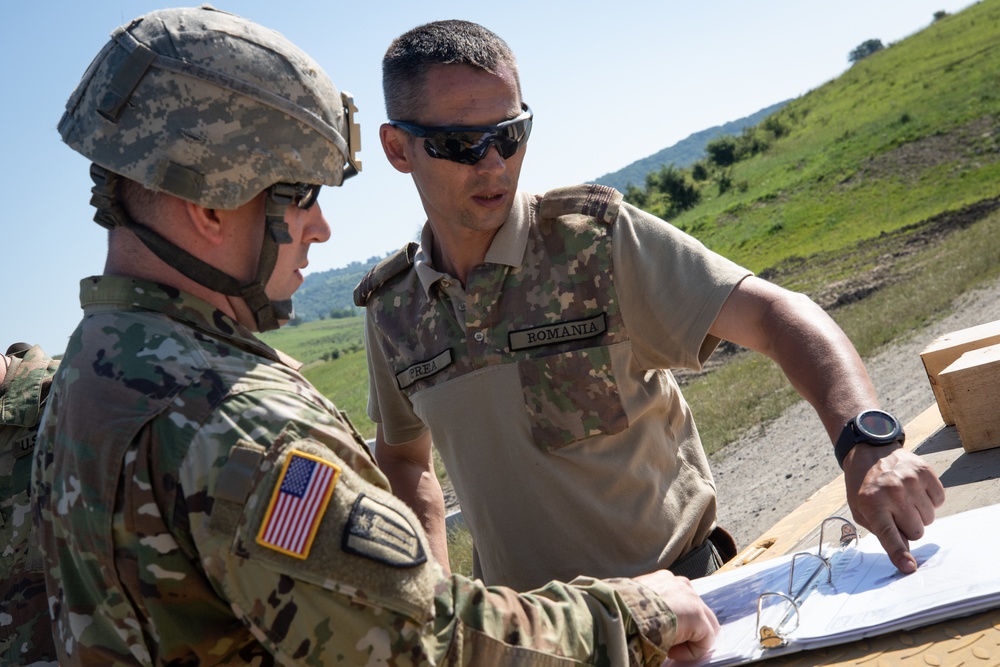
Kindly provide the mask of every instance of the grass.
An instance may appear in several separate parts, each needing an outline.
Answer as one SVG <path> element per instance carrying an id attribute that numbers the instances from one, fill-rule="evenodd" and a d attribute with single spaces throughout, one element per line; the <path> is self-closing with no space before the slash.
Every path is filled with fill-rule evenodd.
<path id="1" fill-rule="evenodd" d="M 375 426 L 367 416 L 367 365 L 364 347 L 364 317 L 318 320 L 265 333 L 260 336 L 266 343 L 288 354 L 304 364 L 302 369 L 303 375 L 336 404 L 339 409 L 346 411 L 356 427 L 363 436 L 369 439 L 375 437 Z"/>
<path id="2" fill-rule="evenodd" d="M 307 364 L 340 359 L 341 356 L 364 350 L 363 316 L 345 318 L 317 320 L 294 326 L 287 326 L 277 331 L 270 332 L 260 335 L 264 341 Z"/>
<path id="3" fill-rule="evenodd" d="M 843 75 L 792 102 L 772 117 L 789 131 L 763 153 L 732 167 L 731 182 L 743 185 L 719 196 L 710 185 L 703 187 L 703 203 L 671 220 L 715 250 L 756 271 L 775 266 L 792 254 L 803 256 L 847 249 L 860 241 L 913 224 L 948 209 L 956 209 L 997 193 L 1000 180 L 1000 150 L 996 125 L 1000 83 L 1000 3 L 991 0 L 932 24 L 924 31 L 858 62 Z"/>

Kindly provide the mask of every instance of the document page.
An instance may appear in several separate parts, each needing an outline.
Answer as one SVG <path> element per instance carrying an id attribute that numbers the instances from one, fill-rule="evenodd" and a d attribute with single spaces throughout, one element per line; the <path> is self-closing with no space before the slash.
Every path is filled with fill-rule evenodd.
<path id="1" fill-rule="evenodd" d="M 693 581 L 695 588 L 715 613 L 723 626 L 712 654 L 699 662 L 689 664 L 718 666 L 744 663 L 791 652 L 843 643 L 895 630 L 908 629 L 946 619 L 966 615 L 1000 605 L 1000 574 L 995 555 L 1000 549 L 1000 505 L 994 505 L 939 519 L 926 528 L 924 538 L 909 545 L 919 565 L 916 573 L 904 576 L 893 566 L 873 534 L 846 548 L 824 548 L 823 554 L 830 566 L 815 556 L 797 557 L 792 554 Z M 783 648 L 762 648 L 758 631 L 758 600 L 762 593 L 782 593 L 764 596 L 761 625 L 778 629 L 788 642 Z M 789 577 L 794 558 L 794 579 Z M 819 554 L 818 544 L 811 553 Z"/>

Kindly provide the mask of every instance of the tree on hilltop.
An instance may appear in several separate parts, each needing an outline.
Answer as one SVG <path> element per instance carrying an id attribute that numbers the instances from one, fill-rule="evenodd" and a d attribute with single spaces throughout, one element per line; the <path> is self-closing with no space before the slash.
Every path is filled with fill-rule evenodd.
<path id="1" fill-rule="evenodd" d="M 855 63 L 863 59 L 884 48 L 884 46 L 880 39 L 869 39 L 858 46 L 849 53 L 848 58 L 851 63 Z"/>

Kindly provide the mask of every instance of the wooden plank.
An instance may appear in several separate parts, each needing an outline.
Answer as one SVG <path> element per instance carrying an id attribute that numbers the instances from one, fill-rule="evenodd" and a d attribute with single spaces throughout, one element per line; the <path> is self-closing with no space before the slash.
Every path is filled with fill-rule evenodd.
<path id="1" fill-rule="evenodd" d="M 938 374 L 938 382 L 945 396 L 963 447 L 968 453 L 1000 446 L 1000 348 L 999 344 L 966 352 Z"/>
<path id="2" fill-rule="evenodd" d="M 939 373 L 953 363 L 965 352 L 1000 343 L 1000 320 L 997 320 L 946 334 L 939 337 L 926 347 L 920 354 L 942 418 L 946 426 L 955 424 L 950 407 L 938 380 Z"/>

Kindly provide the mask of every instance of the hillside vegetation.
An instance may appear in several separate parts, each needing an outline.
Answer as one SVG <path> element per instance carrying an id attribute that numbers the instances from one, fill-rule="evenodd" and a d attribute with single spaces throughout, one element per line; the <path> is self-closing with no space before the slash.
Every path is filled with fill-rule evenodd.
<path id="1" fill-rule="evenodd" d="M 788 103 L 787 100 L 769 106 L 749 116 L 696 132 L 675 144 L 634 162 L 619 170 L 604 175 L 591 182 L 613 187 L 624 192 L 630 185 L 638 187 L 644 185 L 648 174 L 661 168 L 673 165 L 679 168 L 687 167 L 704 157 L 706 143 L 719 137 L 738 133 L 746 128 L 756 125 Z"/>
<path id="2" fill-rule="evenodd" d="M 1000 95 L 1000 3 L 991 0 L 937 21 L 921 32 L 861 60 L 840 77 L 790 103 L 748 133 L 748 143 L 762 143 L 764 150 L 722 172 L 722 189 L 717 179 L 700 183 L 701 204 L 671 219 L 676 225 L 701 239 L 706 245 L 756 271 L 776 268 L 798 257 L 846 251 L 859 242 L 924 221 L 947 210 L 957 210 L 1000 192 L 1000 134 L 997 123 Z"/>
<path id="3" fill-rule="evenodd" d="M 353 305 L 353 290 L 360 281 L 382 258 L 374 255 L 365 262 L 353 262 L 345 267 L 307 274 L 303 284 L 293 297 L 296 319 L 294 324 L 332 317 L 346 317 L 360 314 L 362 311 Z"/>
<path id="4" fill-rule="evenodd" d="M 956 294 L 1000 273 L 1000 0 L 988 0 L 930 24 L 925 30 L 857 62 L 844 75 L 791 102 L 757 126 L 731 139 L 746 149 L 740 159 L 726 166 L 704 162 L 696 181 L 694 167 L 678 171 L 688 187 L 697 192 L 698 204 L 672 217 L 672 222 L 703 241 L 706 245 L 782 285 L 808 293 L 832 313 L 864 356 L 946 312 Z M 712 373 L 680 375 L 709 451 L 733 440 L 742 429 L 774 416 L 796 397 L 772 363 L 760 356 L 726 348 L 715 354 Z M 363 433 L 374 434 L 365 414 L 366 373 L 363 351 L 344 350 L 336 360 L 322 360 L 323 353 L 339 345 L 336 330 L 361 341 L 362 317 L 311 323 L 264 335 L 266 341 L 309 363 L 305 374 L 343 409 L 348 410 Z M 629 193 L 645 198 L 645 207 L 659 215 L 672 206 L 668 194 L 647 188 Z M 316 345 L 305 340 L 314 335 L 327 341 Z"/>

